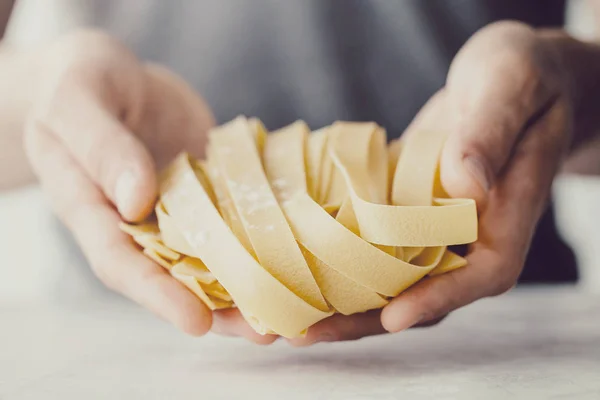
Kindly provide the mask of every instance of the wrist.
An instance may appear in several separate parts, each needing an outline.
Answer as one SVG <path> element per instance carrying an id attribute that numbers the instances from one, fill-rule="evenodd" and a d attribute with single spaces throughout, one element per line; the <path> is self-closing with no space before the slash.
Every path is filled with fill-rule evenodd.
<path id="1" fill-rule="evenodd" d="M 594 138 L 600 130 L 600 114 L 597 109 L 600 102 L 600 46 L 596 44 L 583 42 L 572 37 L 563 30 L 555 29 L 544 29 L 537 32 L 542 42 L 553 54 L 561 70 L 559 75 L 563 81 L 564 93 L 571 106 L 573 121 L 573 128 L 572 149 L 576 150 L 583 144 Z"/>

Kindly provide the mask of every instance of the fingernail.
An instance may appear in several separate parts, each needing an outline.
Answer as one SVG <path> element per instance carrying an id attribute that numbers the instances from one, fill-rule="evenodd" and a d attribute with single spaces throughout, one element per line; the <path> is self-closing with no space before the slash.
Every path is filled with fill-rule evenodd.
<path id="1" fill-rule="evenodd" d="M 411 321 L 409 320 L 407 324 L 405 320 L 405 325 L 400 327 L 401 328 L 395 331 L 398 332 L 406 330 L 411 328 L 417 325 L 422 322 L 425 318 L 425 314 L 419 314 L 415 319 Z"/>
<path id="2" fill-rule="evenodd" d="M 399 308 L 395 309 L 393 315 L 388 315 L 385 322 L 384 326 L 387 331 L 391 333 L 397 333 L 408 329 L 424 321 L 425 317 L 424 313 L 419 314 L 411 319 L 410 316 L 412 313 L 410 309 L 403 312 L 403 310 Z"/>
<path id="3" fill-rule="evenodd" d="M 118 178 L 116 182 L 115 191 L 115 202 L 119 212 L 123 215 L 127 213 L 129 207 L 132 200 L 134 187 L 135 183 L 135 176 L 131 170 L 124 170 Z"/>
<path id="4" fill-rule="evenodd" d="M 472 156 L 467 156 L 463 161 L 466 168 L 476 180 L 480 186 L 484 189 L 485 193 L 489 191 L 492 185 L 492 175 L 490 171 L 478 157 Z"/>

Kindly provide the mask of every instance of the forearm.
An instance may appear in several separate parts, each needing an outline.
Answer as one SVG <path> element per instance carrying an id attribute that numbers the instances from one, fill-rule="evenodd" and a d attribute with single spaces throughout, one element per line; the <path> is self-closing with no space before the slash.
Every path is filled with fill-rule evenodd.
<path id="1" fill-rule="evenodd" d="M 0 44 L 0 191 L 16 187 L 32 181 L 33 176 L 27 162 L 22 143 L 23 128 L 38 86 L 38 76 L 45 66 L 36 61 L 36 53 L 27 53 L 9 47 L 5 44 Z"/>

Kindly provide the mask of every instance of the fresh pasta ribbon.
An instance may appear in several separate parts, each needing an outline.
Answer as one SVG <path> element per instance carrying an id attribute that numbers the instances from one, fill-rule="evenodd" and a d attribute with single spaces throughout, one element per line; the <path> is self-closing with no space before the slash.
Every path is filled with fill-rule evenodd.
<path id="1" fill-rule="evenodd" d="M 467 265 L 465 259 L 448 250 L 447 246 L 474 242 L 477 238 L 477 216 L 475 202 L 469 199 L 448 199 L 439 182 L 438 160 L 445 138 L 444 132 L 430 131 L 387 144 L 385 130 L 374 123 L 339 122 L 312 133 L 301 120 L 269 134 L 258 120 L 240 117 L 210 131 L 207 160 L 197 161 L 182 153 L 160 176 L 160 197 L 155 210 L 155 219 L 139 225 L 122 224 L 122 228 L 144 249 L 144 253 L 166 269 L 212 309 L 237 307 L 256 332 L 293 337 L 301 336 L 309 326 L 337 312 L 347 315 L 383 307 L 394 297 L 427 275 L 442 274 Z"/>

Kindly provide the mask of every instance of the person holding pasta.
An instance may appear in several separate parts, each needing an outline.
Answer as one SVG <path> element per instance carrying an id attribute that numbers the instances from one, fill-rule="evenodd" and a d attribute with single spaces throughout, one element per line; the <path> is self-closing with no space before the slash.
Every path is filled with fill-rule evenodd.
<path id="1" fill-rule="evenodd" d="M 120 221 L 141 222 L 152 212 L 157 196 L 157 173 L 183 149 L 198 157 L 204 156 L 208 129 L 242 114 L 259 117 L 270 130 L 303 118 L 313 130 L 337 120 L 374 121 L 386 128 L 389 138 L 415 134 L 434 125 L 449 132 L 440 158 L 440 180 L 449 196 L 476 199 L 479 216 L 479 240 L 468 247 L 467 267 L 418 282 L 381 309 L 348 316 L 336 314 L 312 326 L 305 337 L 291 340 L 293 344 L 306 345 L 318 342 L 347 340 L 436 323 L 452 311 L 485 297 L 499 295 L 520 282 L 563 282 L 576 280 L 577 272 L 572 253 L 557 235 L 548 201 L 553 178 L 563 169 L 585 173 L 600 173 L 600 115 L 594 107 L 600 100 L 600 46 L 571 38 L 563 29 L 565 1 L 526 2 L 515 0 L 403 2 L 365 1 L 176 1 L 142 0 L 125 2 L 92 0 L 86 3 L 87 27 L 66 34 L 39 49 L 20 49 L 3 44 L 0 53 L 0 125 L 0 188 L 7 189 L 38 179 L 61 220 L 72 233 L 95 274 L 107 286 L 137 302 L 191 335 L 202 335 L 209 331 L 243 337 L 261 344 L 272 343 L 277 336 L 257 334 L 235 309 L 211 312 L 192 293 L 142 253 L 118 227 Z M 5 27 L 14 5 L 9 0 L 0 10 Z M 81 2 L 60 0 L 67 5 Z"/>

